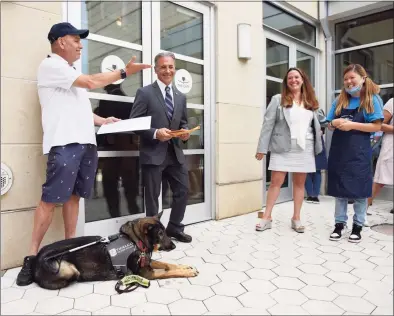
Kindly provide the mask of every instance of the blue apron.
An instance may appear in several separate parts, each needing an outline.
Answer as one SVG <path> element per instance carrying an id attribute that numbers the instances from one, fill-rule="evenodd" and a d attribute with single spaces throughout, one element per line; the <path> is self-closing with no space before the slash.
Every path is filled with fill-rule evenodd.
<path id="1" fill-rule="evenodd" d="M 316 170 L 326 170 L 327 168 L 327 158 L 326 153 L 325 144 L 323 136 L 321 137 L 323 149 L 321 153 L 315 156 Z"/>
<path id="2" fill-rule="evenodd" d="M 328 161 L 328 195 L 336 197 L 356 199 L 361 198 L 369 198 L 372 194 L 372 171 L 371 166 L 372 152 L 370 142 L 370 133 L 355 130 L 347 131 L 343 131 L 336 129 L 333 134 Z M 357 109 L 343 109 L 339 117 L 346 118 L 359 123 L 365 123 L 364 113 Z"/>

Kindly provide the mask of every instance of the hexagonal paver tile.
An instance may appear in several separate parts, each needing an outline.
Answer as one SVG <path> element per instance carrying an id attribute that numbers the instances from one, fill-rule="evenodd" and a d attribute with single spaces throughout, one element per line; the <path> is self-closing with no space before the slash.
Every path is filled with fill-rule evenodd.
<path id="1" fill-rule="evenodd" d="M 20 299 L 21 299 L 25 292 L 24 290 L 16 288 L 10 287 L 3 290 L 1 290 L 1 301 L 2 303 L 6 303 Z"/>
<path id="2" fill-rule="evenodd" d="M 274 272 L 279 276 L 294 277 L 298 277 L 302 275 L 303 273 L 297 268 L 291 266 L 287 266 L 281 265 L 271 270 Z"/>
<path id="3" fill-rule="evenodd" d="M 182 299 L 168 305 L 168 307 L 171 313 L 171 315 L 184 315 L 186 310 L 188 315 L 200 315 L 207 311 L 207 309 L 203 303 L 203 302 L 186 299 Z"/>
<path id="4" fill-rule="evenodd" d="M 377 281 L 367 280 L 362 279 L 356 283 L 359 286 L 363 288 L 369 292 L 373 292 L 389 294 L 393 289 L 392 285 L 386 283 L 381 281 Z"/>
<path id="5" fill-rule="evenodd" d="M 262 244 L 258 244 L 253 246 L 256 250 L 264 252 L 273 252 L 279 249 L 273 245 Z"/>
<path id="6" fill-rule="evenodd" d="M 196 285 L 211 286 L 221 281 L 217 276 L 216 274 L 210 273 L 204 273 L 200 271 L 200 274 L 197 276 L 189 279 L 190 283 Z"/>
<path id="7" fill-rule="evenodd" d="M 372 315 L 393 315 L 393 308 L 382 307 L 378 307 L 373 311 Z"/>
<path id="8" fill-rule="evenodd" d="M 81 283 L 75 282 L 77 283 L 72 284 L 69 286 L 60 290 L 59 292 L 59 296 L 61 296 L 69 298 L 76 298 L 84 296 L 92 293 L 93 291 L 93 285 L 85 284 L 86 283 Z M 95 286 L 99 286 L 107 284 L 107 282 L 103 282 L 97 285 Z M 107 294 L 105 293 L 100 293 L 103 294 Z M 114 284 L 113 287 L 114 289 Z"/>
<path id="9" fill-rule="evenodd" d="M 225 255 L 221 255 L 211 254 L 210 255 L 206 255 L 202 257 L 205 262 L 212 263 L 224 263 L 231 260 L 230 259 L 230 258 Z"/>
<path id="10" fill-rule="evenodd" d="M 267 309 L 270 307 L 274 306 L 276 303 L 270 296 L 269 294 L 263 294 L 256 292 L 248 292 L 239 296 L 238 299 L 242 304 L 243 306 L 251 308 L 262 309 Z"/>
<path id="11" fill-rule="evenodd" d="M 244 272 L 234 271 L 225 271 L 217 274 L 217 275 L 222 281 L 236 283 L 240 283 L 245 281 L 249 279 L 249 278 Z"/>
<path id="12" fill-rule="evenodd" d="M 349 272 L 354 268 L 346 263 L 332 261 L 328 261 L 324 263 L 323 266 L 324 267 L 329 270 L 339 272 Z"/>
<path id="13" fill-rule="evenodd" d="M 208 249 L 208 250 L 211 254 L 226 255 L 230 254 L 235 252 L 236 251 L 232 248 L 228 247 L 221 246 L 223 247 L 216 246 L 218 247 L 213 247 Z"/>
<path id="14" fill-rule="evenodd" d="M 298 267 L 296 267 L 306 273 L 323 275 L 328 272 L 330 271 L 326 269 L 320 265 L 314 264 L 303 264 Z"/>
<path id="15" fill-rule="evenodd" d="M 348 258 L 353 259 L 365 260 L 372 255 L 368 255 L 362 252 L 348 251 L 344 251 L 344 252 L 340 254 Z"/>
<path id="16" fill-rule="evenodd" d="M 271 269 L 272 269 L 279 265 L 275 262 L 271 260 L 265 259 L 254 259 L 248 263 L 254 267 L 254 268 Z"/>
<path id="17" fill-rule="evenodd" d="M 392 267 L 384 266 L 378 266 L 373 270 L 375 271 L 382 274 L 386 276 L 388 276 L 392 277 L 394 273 L 393 269 Z"/>
<path id="18" fill-rule="evenodd" d="M 118 281 L 106 281 L 99 284 L 95 285 L 94 286 L 94 293 L 111 296 L 117 294 L 116 289 L 115 291 L 115 286 L 117 282 Z"/>
<path id="19" fill-rule="evenodd" d="M 377 265 L 369 261 L 363 260 L 354 259 L 350 259 L 346 261 L 346 264 L 353 267 L 353 268 L 357 268 L 368 269 L 373 270 L 376 266 Z"/>
<path id="20" fill-rule="evenodd" d="M 304 248 L 300 247 L 302 248 L 297 248 L 296 251 L 302 255 L 317 256 L 318 256 L 324 253 L 322 251 L 312 248 Z"/>
<path id="21" fill-rule="evenodd" d="M 375 257 L 371 257 L 367 259 L 369 260 L 368 261 L 373 263 L 377 265 L 378 266 L 386 266 L 393 267 L 393 258 L 389 258 Z"/>
<path id="22" fill-rule="evenodd" d="M 340 295 L 346 296 L 361 297 L 366 293 L 366 290 L 362 288 L 355 284 L 334 282 L 336 283 L 333 284 L 329 286 L 330 290 L 331 289 Z"/>
<path id="23" fill-rule="evenodd" d="M 388 275 L 386 276 L 381 280 L 382 282 L 387 284 L 393 286 L 394 280 L 393 281 L 393 277 L 392 275 Z"/>
<path id="24" fill-rule="evenodd" d="M 308 299 L 303 294 L 298 291 L 292 290 L 282 289 L 278 289 L 271 293 L 270 292 L 270 296 L 276 300 L 279 304 L 290 305 L 301 305 L 307 301 Z"/>
<path id="25" fill-rule="evenodd" d="M 362 279 L 370 280 L 379 281 L 383 279 L 384 275 L 377 272 L 373 270 L 369 269 L 360 269 L 359 268 L 352 270 L 350 273 Z"/>
<path id="26" fill-rule="evenodd" d="M 135 291 L 127 293 L 122 293 L 121 295 L 117 294 L 111 296 L 111 305 L 121 307 L 127 308 L 131 308 L 143 303 L 147 301 L 146 293 L 157 290 L 159 288 L 153 288 L 146 292 L 139 292 Z"/>
<path id="27" fill-rule="evenodd" d="M 363 298 L 371 303 L 376 306 L 383 307 L 390 307 L 392 311 L 393 309 L 393 299 L 392 295 L 383 293 L 369 292 L 367 294 L 363 296 Z"/>
<path id="28" fill-rule="evenodd" d="M 88 294 L 88 295 L 78 298 L 75 299 L 74 306 L 75 309 L 83 310 L 91 312 L 101 309 L 110 305 L 110 297 L 108 296 L 97 294 Z M 134 295 L 140 293 L 133 293 Z M 125 295 L 124 293 L 122 296 Z"/>
<path id="29" fill-rule="evenodd" d="M 338 248 L 340 247 L 328 246 L 321 246 L 317 248 L 319 250 L 323 252 L 324 253 L 328 253 L 339 254 L 344 251 L 342 250 L 344 249 Z"/>
<path id="30" fill-rule="evenodd" d="M 223 265 L 227 270 L 236 271 L 246 271 L 252 269 L 252 267 L 248 262 L 244 261 L 228 261 L 230 262 L 223 263 Z"/>
<path id="31" fill-rule="evenodd" d="M 246 292 L 245 288 L 241 285 L 237 283 L 221 282 L 217 284 L 216 284 L 211 287 L 214 292 L 219 295 L 234 297 L 236 297 Z"/>
<path id="32" fill-rule="evenodd" d="M 271 260 L 279 257 L 279 255 L 271 252 L 267 252 L 257 251 L 253 253 L 251 253 L 251 255 L 252 257 L 258 259 L 262 259 Z M 252 260 L 254 259 L 250 259 Z"/>
<path id="33" fill-rule="evenodd" d="M 180 294 L 179 294 L 178 290 L 173 289 L 161 288 L 151 289 L 153 290 L 146 293 L 147 299 L 149 302 L 165 304 L 169 304 L 181 298 Z"/>
<path id="34" fill-rule="evenodd" d="M 61 313 L 68 310 L 72 309 L 74 304 L 74 300 L 70 298 L 60 297 L 54 297 L 49 299 L 39 302 L 36 307 L 35 311 L 39 313 L 53 315 Z"/>
<path id="35" fill-rule="evenodd" d="M 109 306 L 99 310 L 92 313 L 94 315 L 130 315 L 130 309 L 128 308 L 113 306 Z"/>
<path id="36" fill-rule="evenodd" d="M 327 301 L 332 301 L 339 295 L 327 287 L 314 286 L 308 285 L 300 290 L 302 293 L 310 299 L 316 300 Z"/>
<path id="37" fill-rule="evenodd" d="M 241 254 L 248 255 L 256 251 L 256 249 L 251 246 L 243 246 L 237 245 L 239 246 L 232 247 L 232 249 L 234 252 L 235 253 Z"/>
<path id="38" fill-rule="evenodd" d="M 356 277 L 349 273 L 339 272 L 330 271 L 330 272 L 326 274 L 326 276 L 334 281 L 338 282 L 347 283 L 356 283 L 359 279 L 360 278 Z"/>
<path id="39" fill-rule="evenodd" d="M 313 315 L 342 315 L 344 312 L 344 310 L 340 308 L 331 302 L 328 302 L 316 300 L 310 300 L 301 306 L 310 314 Z"/>
<path id="40" fill-rule="evenodd" d="M 325 260 L 317 256 L 306 255 L 302 255 L 296 258 L 302 262 L 302 263 L 307 264 L 322 264 L 326 261 Z"/>
<path id="41" fill-rule="evenodd" d="M 270 282 L 265 280 L 251 279 L 250 280 L 243 282 L 242 285 L 250 292 L 270 293 L 277 289 L 277 287 Z"/>
<path id="42" fill-rule="evenodd" d="M 341 308 L 347 311 L 352 312 L 365 313 L 370 314 L 375 308 L 375 306 L 362 298 L 357 297 L 339 296 L 334 301 L 335 304 Z"/>
<path id="43" fill-rule="evenodd" d="M 285 289 L 298 290 L 306 286 L 306 284 L 296 278 L 286 277 L 278 277 L 270 281 L 279 288 Z"/>
<path id="44" fill-rule="evenodd" d="M 307 241 L 301 240 L 303 241 L 297 241 L 296 244 L 297 245 L 302 248 L 316 248 L 320 246 L 320 245 L 312 241 Z"/>
<path id="45" fill-rule="evenodd" d="M 11 287 L 14 284 L 15 280 L 15 279 L 5 277 L 1 277 L 1 287 L 2 291 L 3 289 Z"/>
<path id="46" fill-rule="evenodd" d="M 34 288 L 26 290 L 26 291 L 23 298 L 29 300 L 34 301 L 38 301 L 36 302 L 43 300 L 48 299 L 52 297 L 57 296 L 59 291 L 57 290 L 48 290 L 43 288 L 37 287 L 35 288 Z"/>
<path id="47" fill-rule="evenodd" d="M 382 250 L 374 249 L 365 249 L 361 252 L 370 257 L 380 257 L 387 258 L 389 254 L 388 252 Z"/>
<path id="48" fill-rule="evenodd" d="M 4 277 L 10 278 L 12 279 L 16 279 L 21 269 L 21 267 L 17 267 L 17 268 L 8 269 L 3 276 Z"/>
<path id="49" fill-rule="evenodd" d="M 60 315 L 77 315 L 75 316 L 82 315 L 91 315 L 91 312 L 83 311 L 81 310 L 71 309 L 69 310 L 59 314 Z"/>
<path id="50" fill-rule="evenodd" d="M 250 308 L 244 307 L 240 309 L 230 314 L 232 315 L 270 315 L 267 310 L 262 309 Z"/>
<path id="51" fill-rule="evenodd" d="M 190 257 L 202 257 L 210 254 L 210 253 L 207 249 L 197 248 L 192 248 L 185 251 L 185 254 Z"/>
<path id="52" fill-rule="evenodd" d="M 286 258 L 280 257 L 278 258 L 273 260 L 275 263 L 281 266 L 291 266 L 295 268 L 302 264 L 302 262 L 295 258 Z"/>
<path id="53" fill-rule="evenodd" d="M 344 262 L 350 258 L 344 256 L 341 254 L 324 253 L 320 255 L 320 257 L 327 261 L 342 262 Z"/>
<path id="54" fill-rule="evenodd" d="M 27 300 L 23 299 L 19 299 L 8 303 L 3 303 L 2 301 L 1 308 L 1 315 L 25 315 L 33 312 L 35 308 L 37 303 L 34 301 Z"/>
<path id="55" fill-rule="evenodd" d="M 216 295 L 204 301 L 205 306 L 207 307 L 210 312 L 214 312 L 216 316 L 220 313 L 223 313 L 228 314 L 241 308 L 243 308 L 241 304 L 236 298 L 223 296 L 219 295 Z"/>
<path id="56" fill-rule="evenodd" d="M 167 306 L 163 304 L 161 304 L 146 302 L 147 303 L 140 304 L 136 306 L 131 309 L 131 314 L 134 315 L 171 315 L 169 311 Z"/>
<path id="57" fill-rule="evenodd" d="M 292 305 L 276 304 L 276 305 L 268 309 L 269 313 L 272 315 L 307 315 L 308 313 L 300 306 L 296 305 Z"/>
<path id="58" fill-rule="evenodd" d="M 178 289 L 192 285 L 191 284 L 188 278 L 175 278 L 171 279 L 166 279 L 158 280 L 159 287 L 169 288 L 174 289 Z"/>
<path id="59" fill-rule="evenodd" d="M 251 279 L 270 280 L 276 278 L 277 276 L 277 274 L 276 274 L 270 270 L 266 269 L 262 269 L 254 268 L 245 272 Z"/>
<path id="60" fill-rule="evenodd" d="M 188 286 L 184 286 L 179 289 L 179 291 L 182 297 L 186 299 L 199 300 L 204 300 L 210 297 L 215 295 L 215 294 L 210 287 L 206 286 L 194 285 L 190 285 Z"/>

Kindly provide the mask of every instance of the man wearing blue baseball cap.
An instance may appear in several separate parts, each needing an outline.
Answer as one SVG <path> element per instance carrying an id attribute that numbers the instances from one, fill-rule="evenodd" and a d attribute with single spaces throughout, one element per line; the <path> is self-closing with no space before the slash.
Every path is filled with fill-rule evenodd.
<path id="1" fill-rule="evenodd" d="M 56 204 L 63 204 L 63 215 L 65 231 L 65 238 L 71 238 L 75 236 L 80 197 L 86 198 L 90 196 L 94 183 L 98 159 L 94 125 L 99 126 L 119 120 L 113 117 L 104 118 L 92 113 L 91 104 L 86 89 L 95 89 L 104 87 L 114 82 L 151 67 L 151 65 L 136 63 L 134 55 L 123 69 L 115 69 L 111 72 L 88 75 L 79 73 L 73 65 L 81 56 L 82 45 L 81 40 L 89 35 L 89 30 L 76 28 L 69 23 L 64 22 L 53 25 L 48 35 L 52 53 L 43 60 L 38 68 L 37 83 L 39 98 L 42 110 L 43 144 L 43 154 L 48 155 L 46 180 L 42 187 L 42 196 L 35 213 L 33 230 L 29 256 L 25 257 L 22 269 L 18 275 L 16 283 L 21 286 L 28 285 L 34 281 L 33 270 L 35 258 L 43 238 L 51 223 Z"/>

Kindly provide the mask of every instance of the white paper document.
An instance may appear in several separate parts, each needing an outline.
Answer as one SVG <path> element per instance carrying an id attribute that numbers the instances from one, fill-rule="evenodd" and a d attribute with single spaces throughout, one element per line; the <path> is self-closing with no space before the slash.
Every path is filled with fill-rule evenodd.
<path id="1" fill-rule="evenodd" d="M 97 134 L 120 133 L 136 131 L 141 130 L 146 130 L 151 128 L 151 116 L 147 116 L 145 117 L 130 119 L 123 120 L 113 123 L 102 125 L 97 132 Z"/>

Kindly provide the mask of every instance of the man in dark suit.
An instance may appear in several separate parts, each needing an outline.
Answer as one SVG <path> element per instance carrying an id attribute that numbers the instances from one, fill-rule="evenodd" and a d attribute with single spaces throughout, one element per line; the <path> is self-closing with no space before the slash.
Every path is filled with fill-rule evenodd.
<path id="1" fill-rule="evenodd" d="M 192 242 L 192 237 L 184 233 L 184 225 L 181 223 L 184 217 L 188 196 L 188 173 L 183 152 L 179 145 L 179 138 L 174 138 L 168 133 L 172 130 L 188 129 L 187 120 L 186 97 L 171 84 L 175 73 L 175 55 L 166 51 L 155 56 L 155 72 L 158 78 L 153 84 L 138 89 L 130 116 L 130 119 L 145 116 L 151 116 L 151 129 L 138 132 L 140 136 L 140 162 L 142 166 L 143 183 L 145 191 L 146 216 L 155 216 L 158 212 L 160 190 L 163 176 L 167 179 L 173 193 L 173 203 L 169 223 L 166 230 L 167 234 L 181 242 Z M 188 141 L 190 134 L 186 133 L 178 137 L 183 141 Z"/>

